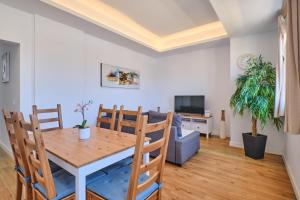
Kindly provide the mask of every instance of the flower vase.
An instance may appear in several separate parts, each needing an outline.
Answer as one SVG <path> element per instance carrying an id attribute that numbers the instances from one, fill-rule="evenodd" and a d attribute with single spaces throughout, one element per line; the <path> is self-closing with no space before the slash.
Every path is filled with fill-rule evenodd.
<path id="1" fill-rule="evenodd" d="M 225 114 L 225 110 L 222 110 L 221 113 L 220 129 L 220 138 L 222 139 L 226 139 L 226 129 Z"/>
<path id="2" fill-rule="evenodd" d="M 79 129 L 79 138 L 82 140 L 88 139 L 90 137 L 91 133 L 91 132 L 90 128 L 82 128 L 84 129 Z"/>

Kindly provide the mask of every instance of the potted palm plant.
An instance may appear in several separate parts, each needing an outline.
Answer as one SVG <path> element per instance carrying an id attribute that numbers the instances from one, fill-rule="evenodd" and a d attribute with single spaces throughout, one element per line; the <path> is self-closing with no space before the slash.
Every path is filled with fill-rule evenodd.
<path id="1" fill-rule="evenodd" d="M 79 130 L 79 138 L 82 139 L 88 139 L 90 136 L 90 129 L 88 125 L 87 127 L 87 120 L 85 118 L 85 113 L 88 109 L 89 106 L 93 103 L 92 100 L 87 101 L 89 102 L 84 103 L 84 102 L 77 104 L 76 108 L 75 108 L 74 112 L 79 112 L 82 116 L 82 120 L 81 124 L 74 126 L 74 128 L 78 128 Z"/>
<path id="2" fill-rule="evenodd" d="M 237 88 L 230 100 L 230 105 L 234 112 L 234 113 L 238 113 L 242 116 L 245 111 L 248 111 L 252 118 L 252 133 L 243 133 L 243 139 L 244 145 L 245 155 L 250 157 L 254 159 L 262 159 L 264 155 L 267 138 L 267 136 L 262 134 L 257 134 L 257 122 L 260 121 L 262 129 L 270 119 L 279 131 L 283 123 L 280 118 L 274 118 L 275 87 L 276 73 L 275 69 L 270 62 L 264 62 L 262 55 L 250 58 L 247 63 L 247 67 L 243 75 L 241 75 L 237 78 L 236 83 Z"/>

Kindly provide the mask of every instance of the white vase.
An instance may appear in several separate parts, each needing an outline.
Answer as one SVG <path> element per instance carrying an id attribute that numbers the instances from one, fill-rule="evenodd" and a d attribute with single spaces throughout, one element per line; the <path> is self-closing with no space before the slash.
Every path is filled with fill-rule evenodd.
<path id="1" fill-rule="evenodd" d="M 86 128 L 82 129 L 79 129 L 79 137 L 81 140 L 88 139 L 90 136 L 91 132 L 90 128 Z"/>
<path id="2" fill-rule="evenodd" d="M 225 114 L 225 110 L 221 110 L 221 118 L 220 125 L 220 129 L 219 134 L 220 132 L 220 138 L 222 139 L 226 139 L 226 127 Z"/>

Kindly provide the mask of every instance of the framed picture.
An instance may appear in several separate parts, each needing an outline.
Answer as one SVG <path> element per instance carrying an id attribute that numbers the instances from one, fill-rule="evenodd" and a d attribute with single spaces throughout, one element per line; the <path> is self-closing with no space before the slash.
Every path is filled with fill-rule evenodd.
<path id="1" fill-rule="evenodd" d="M 116 87 L 121 88 L 138 89 L 140 86 L 140 73 L 137 71 L 120 67 L 107 64 L 101 63 L 101 86 L 104 87 Z"/>
<path id="2" fill-rule="evenodd" d="M 9 82 L 10 78 L 10 56 L 9 52 L 5 52 L 2 56 L 2 60 L 1 64 L 2 70 L 1 69 L 2 73 L 2 82 L 5 83 Z"/>

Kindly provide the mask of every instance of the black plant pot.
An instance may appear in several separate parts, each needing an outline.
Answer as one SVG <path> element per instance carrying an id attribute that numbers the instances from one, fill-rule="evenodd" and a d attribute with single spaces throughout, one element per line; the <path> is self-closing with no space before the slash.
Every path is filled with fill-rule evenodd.
<path id="1" fill-rule="evenodd" d="M 255 137 L 250 133 L 243 133 L 243 141 L 244 145 L 245 155 L 254 159 L 263 159 L 264 157 L 265 149 L 266 145 L 267 137 L 266 135 L 257 134 L 257 136 Z"/>

